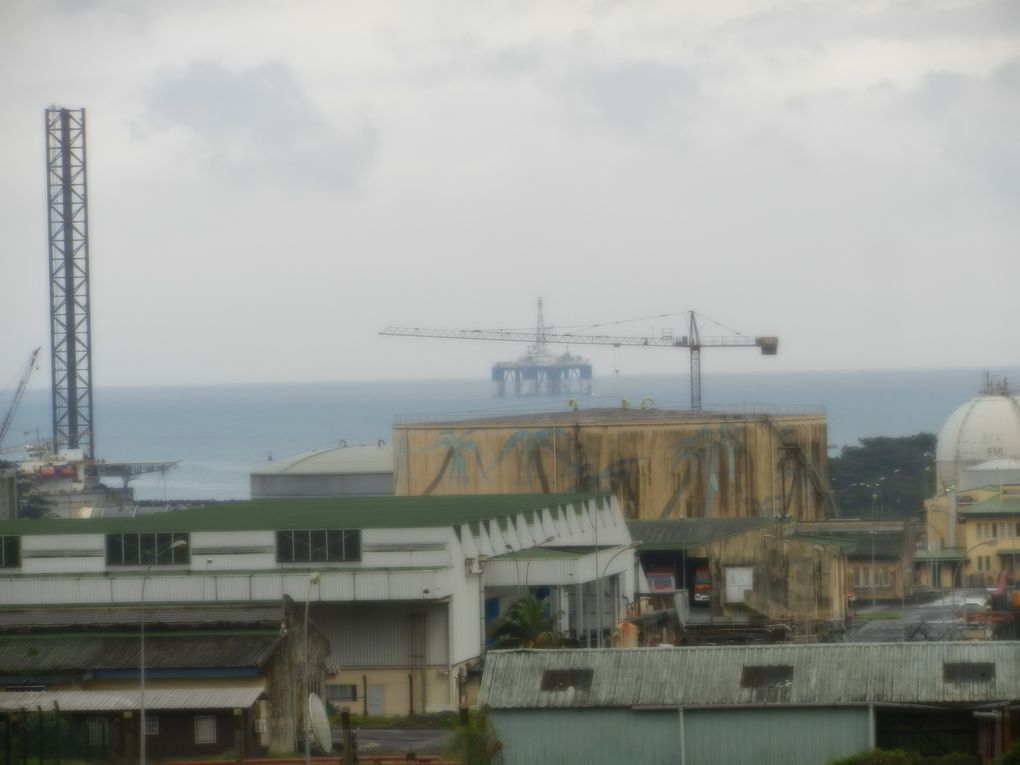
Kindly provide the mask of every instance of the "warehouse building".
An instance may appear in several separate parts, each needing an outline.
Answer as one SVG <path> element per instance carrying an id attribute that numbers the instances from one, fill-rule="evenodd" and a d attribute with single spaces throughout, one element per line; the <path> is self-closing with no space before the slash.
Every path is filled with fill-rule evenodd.
<path id="1" fill-rule="evenodd" d="M 745 765 L 753 762 L 816 765 L 872 748 L 915 750 L 926 756 L 962 752 L 988 763 L 1012 745 L 1012 711 L 1020 699 L 1020 642 L 835 644 L 591 650 L 493 651 L 487 657 L 481 688 L 481 702 L 489 707 L 505 765 L 529 765 L 536 762 L 592 765 L 621 763 Z"/>
<path id="2" fill-rule="evenodd" d="M 641 409 L 622 407 L 434 422 L 408 422 L 394 425 L 394 493 L 406 496 L 438 494 L 540 493 L 607 491 L 616 494 L 627 517 L 645 519 L 750 517 L 791 517 L 812 521 L 828 518 L 831 498 L 827 474 L 827 424 L 824 414 L 744 414 L 659 410 L 649 406 Z"/>
<path id="3" fill-rule="evenodd" d="M 43 647 L 46 628 L 65 628 L 62 638 L 32 656 L 0 653 L 0 674 L 27 690 L 125 690 L 137 683 L 139 652 L 130 631 L 140 618 L 139 603 L 145 601 L 146 622 L 175 633 L 170 643 L 153 633 L 153 684 L 260 688 L 271 706 L 265 712 L 267 744 L 273 751 L 293 751 L 303 706 L 300 694 L 305 639 L 301 621 L 307 607 L 311 687 L 328 700 L 366 714 L 406 714 L 457 709 L 469 670 L 478 664 L 487 639 L 487 625 L 527 588 L 543 587 L 564 631 L 574 635 L 601 621 L 611 624 L 635 587 L 634 551 L 621 511 L 611 496 L 501 496 L 261 500 L 192 508 L 132 518 L 0 521 L 0 629 L 35 635 Z M 244 650 L 207 638 L 251 618 L 250 610 L 281 608 L 291 615 L 261 617 Z M 90 643 L 93 650 L 75 653 L 73 634 L 107 629 L 123 636 L 107 645 Z M 596 598 L 596 582 L 617 595 Z M 195 622 L 190 637 L 182 625 L 188 618 Z M 205 612 L 175 614 L 186 606 Z"/>

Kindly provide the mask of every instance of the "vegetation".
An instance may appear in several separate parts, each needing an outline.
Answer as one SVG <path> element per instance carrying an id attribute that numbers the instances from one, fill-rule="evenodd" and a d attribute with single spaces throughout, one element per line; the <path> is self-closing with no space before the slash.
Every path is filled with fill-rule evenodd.
<path id="1" fill-rule="evenodd" d="M 538 600 L 533 594 L 528 593 L 517 600 L 510 606 L 506 613 L 493 622 L 492 633 L 495 648 L 505 649 L 512 648 L 556 648 L 577 646 L 578 642 L 569 638 L 556 628 L 553 616 L 548 612 L 546 600 Z"/>
<path id="2" fill-rule="evenodd" d="M 923 499 L 931 496 L 934 491 L 934 455 L 937 437 L 931 433 L 923 432 L 912 436 L 902 437 L 876 437 L 860 439 L 859 446 L 843 446 L 838 457 L 829 458 L 830 480 L 835 496 L 839 517 L 902 519 L 919 515 L 923 509 Z"/>
<path id="3" fill-rule="evenodd" d="M 915 752 L 910 752 L 902 750 L 887 750 L 875 749 L 856 754 L 849 757 L 833 761 L 829 765 L 978 765 L 979 761 L 975 756 L 963 753 L 955 753 L 939 756 L 923 756 Z"/>
<path id="4" fill-rule="evenodd" d="M 502 753 L 502 744 L 495 735 L 487 714 L 484 710 L 470 713 L 464 710 L 465 714 L 451 739 L 445 758 L 469 765 L 499 765 L 503 762 Z"/>

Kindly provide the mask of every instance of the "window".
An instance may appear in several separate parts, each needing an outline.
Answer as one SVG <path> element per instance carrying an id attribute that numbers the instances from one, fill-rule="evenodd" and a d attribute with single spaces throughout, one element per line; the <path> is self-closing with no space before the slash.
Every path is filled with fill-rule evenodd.
<path id="1" fill-rule="evenodd" d="M 337 562 L 361 560 L 361 538 L 359 530 L 287 530 L 276 532 L 277 561 L 282 563 L 303 562 Z"/>
<path id="2" fill-rule="evenodd" d="M 578 691 L 590 691 L 594 673 L 594 669 L 569 669 L 565 670 L 544 670 L 540 690 L 545 691 L 562 691 L 572 688 Z"/>
<path id="3" fill-rule="evenodd" d="M 209 715 L 198 715 L 194 717 L 195 744 L 215 744 L 217 739 L 216 734 L 216 720 L 215 716 Z"/>
<path id="4" fill-rule="evenodd" d="M 145 719 L 145 725 L 146 735 L 159 735 L 159 720 L 158 716 L 146 714 Z"/>
<path id="5" fill-rule="evenodd" d="M 957 663 L 945 662 L 943 666 L 944 681 L 948 683 L 961 683 L 994 681 L 996 675 L 994 663 L 970 662 L 961 662 Z"/>
<path id="6" fill-rule="evenodd" d="M 20 537 L 14 536 L 0 536 L 0 568 L 17 568 L 21 566 L 20 547 Z"/>
<path id="7" fill-rule="evenodd" d="M 353 702 L 358 700 L 358 686 L 353 683 L 348 685 L 326 685 L 327 700 L 333 702 Z"/>
<path id="8" fill-rule="evenodd" d="M 190 547 L 188 534 L 183 532 L 147 532 L 145 533 L 111 533 L 106 535 L 106 563 L 111 566 L 134 566 L 186 564 L 190 562 Z M 179 541 L 186 543 L 179 547 L 173 547 Z"/>
<path id="9" fill-rule="evenodd" d="M 107 722 L 105 718 L 99 717 L 90 717 L 86 719 L 86 725 L 88 733 L 88 743 L 90 747 L 103 747 L 107 745 Z"/>
<path id="10" fill-rule="evenodd" d="M 758 666 L 748 665 L 743 667 L 741 682 L 741 686 L 745 688 L 763 688 L 778 687 L 791 684 L 793 677 L 793 665 Z"/>

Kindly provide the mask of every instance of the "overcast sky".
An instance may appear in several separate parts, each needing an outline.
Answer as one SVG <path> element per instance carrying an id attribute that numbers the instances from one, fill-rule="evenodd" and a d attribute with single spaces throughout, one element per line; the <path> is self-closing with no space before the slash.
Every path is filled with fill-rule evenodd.
<path id="1" fill-rule="evenodd" d="M 1016 366 L 1020 361 L 1020 4 L 1014 0 L 839 0 L 459 2 L 3 0 L 0 20 L 0 387 L 17 375 L 34 346 L 48 347 L 44 108 L 50 105 L 87 109 L 95 386 L 487 376 L 489 364 L 524 351 L 515 345 L 378 337 L 388 323 L 450 328 L 526 328 L 534 325 L 536 297 L 544 296 L 548 323 L 565 327 L 694 310 L 746 334 L 778 334 L 781 355 L 768 360 L 749 350 L 705 351 L 706 371 Z M 687 364 L 664 350 L 578 348 L 603 372 L 672 372 Z M 681 316 L 612 326 L 618 333 L 653 334 L 684 323 Z M 49 384 L 47 361 L 34 383 Z"/>

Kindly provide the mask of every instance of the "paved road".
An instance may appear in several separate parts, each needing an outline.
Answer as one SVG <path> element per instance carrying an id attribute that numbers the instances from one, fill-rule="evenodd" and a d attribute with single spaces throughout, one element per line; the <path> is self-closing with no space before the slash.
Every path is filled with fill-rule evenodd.
<path id="1" fill-rule="evenodd" d="M 980 597 L 986 594 L 982 589 L 960 589 L 927 603 L 878 603 L 876 607 L 867 603 L 858 605 L 857 613 L 860 617 L 876 613 L 897 614 L 896 619 L 854 619 L 847 639 L 856 642 L 901 642 L 907 639 L 934 639 L 953 640 L 966 638 L 956 618 L 964 597 L 972 596 Z"/>
<path id="2" fill-rule="evenodd" d="M 411 753 L 420 754 L 442 754 L 447 747 L 452 731 L 440 728 L 425 728 L 423 729 L 360 729 L 357 733 L 357 752 L 362 755 L 403 754 Z M 334 742 L 342 742 L 343 738 L 341 728 L 333 728 Z"/>

